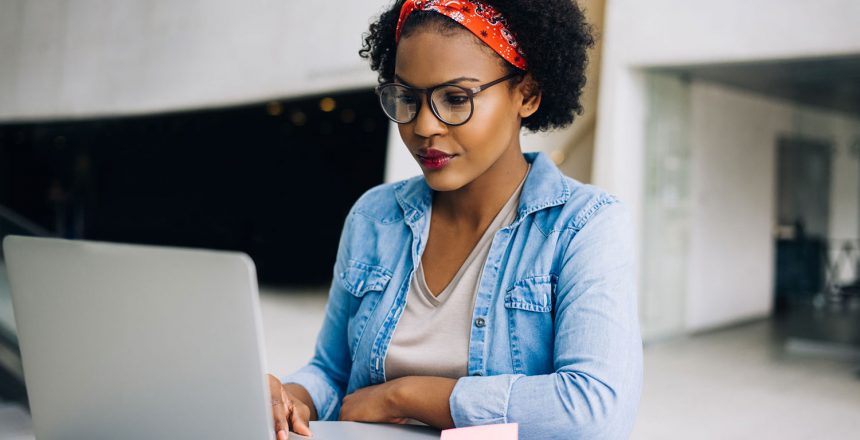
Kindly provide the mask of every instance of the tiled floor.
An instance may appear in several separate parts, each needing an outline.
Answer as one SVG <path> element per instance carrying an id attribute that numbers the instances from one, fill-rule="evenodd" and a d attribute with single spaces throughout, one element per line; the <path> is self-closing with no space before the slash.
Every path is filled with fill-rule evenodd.
<path id="1" fill-rule="evenodd" d="M 261 304 L 265 343 L 267 350 L 266 354 L 269 371 L 278 374 L 295 371 L 306 363 L 312 356 L 316 338 L 323 319 L 323 311 L 327 297 L 327 292 L 321 289 L 289 290 L 261 288 Z"/>
<path id="2" fill-rule="evenodd" d="M 860 357 L 843 350 L 836 361 L 830 358 L 833 350 L 803 349 L 804 345 L 792 345 L 800 348 L 787 351 L 771 320 L 648 346 L 645 350 L 645 380 L 643 396 L 633 438 L 638 440 L 663 439 L 860 439 L 860 379 L 857 375 Z"/>
<path id="3" fill-rule="evenodd" d="M 0 440 L 34 440 L 31 421 L 28 414 L 18 406 L 7 404 L 0 402 Z"/>

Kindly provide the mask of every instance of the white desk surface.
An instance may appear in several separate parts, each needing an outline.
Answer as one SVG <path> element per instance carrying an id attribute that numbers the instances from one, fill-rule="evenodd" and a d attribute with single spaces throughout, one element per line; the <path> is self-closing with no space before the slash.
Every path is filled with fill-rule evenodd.
<path id="1" fill-rule="evenodd" d="M 303 440 L 307 439 L 324 440 L 439 440 L 441 431 L 426 426 L 379 424 L 347 422 L 311 421 L 310 427 L 315 437 L 305 437 L 294 433 L 290 433 L 290 440 Z"/>

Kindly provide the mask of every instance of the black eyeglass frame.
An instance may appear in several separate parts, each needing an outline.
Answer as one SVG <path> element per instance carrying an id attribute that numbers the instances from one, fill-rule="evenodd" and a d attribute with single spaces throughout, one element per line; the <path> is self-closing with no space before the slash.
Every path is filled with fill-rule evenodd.
<path id="1" fill-rule="evenodd" d="M 391 82 L 379 85 L 374 89 L 379 98 L 379 102 L 386 116 L 392 121 L 399 124 L 408 124 L 414 121 L 420 112 L 422 104 L 424 100 L 416 99 L 417 107 L 413 116 L 408 121 L 399 121 L 389 115 L 382 100 L 382 93 L 386 88 L 395 87 L 401 87 L 413 93 L 424 95 L 427 102 L 430 107 L 431 111 L 438 120 L 449 126 L 460 126 L 465 124 L 470 120 L 474 113 L 474 96 L 483 91 L 495 85 L 511 79 L 515 77 L 521 77 L 525 74 L 521 72 L 515 72 L 493 81 L 471 88 L 451 83 L 444 83 L 428 88 L 421 89 L 409 86 L 401 83 Z M 431 97 L 436 90 L 445 87 L 455 87 L 462 90 L 469 97 L 470 109 L 469 115 L 463 122 L 457 123 L 451 123 L 445 120 L 439 113 Z"/>

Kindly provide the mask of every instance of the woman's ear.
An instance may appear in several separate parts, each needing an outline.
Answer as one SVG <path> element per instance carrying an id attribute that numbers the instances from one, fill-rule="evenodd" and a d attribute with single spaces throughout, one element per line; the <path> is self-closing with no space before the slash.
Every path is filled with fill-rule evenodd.
<path id="1" fill-rule="evenodd" d="M 522 96 L 522 100 L 519 111 L 519 116 L 524 119 L 535 113 L 539 107 L 541 100 L 541 92 L 539 86 L 530 73 L 527 73 L 516 87 L 520 90 L 520 96 Z"/>

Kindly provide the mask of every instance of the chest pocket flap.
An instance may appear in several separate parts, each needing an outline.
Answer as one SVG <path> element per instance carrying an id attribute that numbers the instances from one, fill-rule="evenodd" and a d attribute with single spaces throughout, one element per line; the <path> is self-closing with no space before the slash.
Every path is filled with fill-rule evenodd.
<path id="1" fill-rule="evenodd" d="M 345 271 L 340 273 L 341 280 L 345 288 L 355 297 L 363 297 L 368 291 L 380 291 L 384 290 L 391 278 L 391 273 L 381 266 L 371 265 L 359 262 L 360 261 L 350 260 Z"/>
<path id="2" fill-rule="evenodd" d="M 554 276 L 550 275 L 536 276 L 523 279 L 517 282 L 507 290 L 505 298 L 505 307 L 512 309 L 517 309 L 535 312 L 549 312 L 552 310 L 554 281 Z"/>

